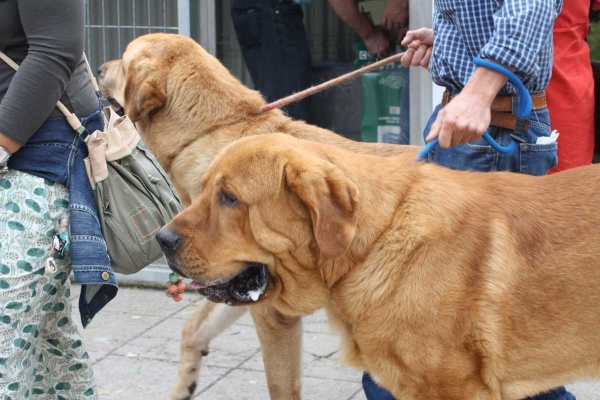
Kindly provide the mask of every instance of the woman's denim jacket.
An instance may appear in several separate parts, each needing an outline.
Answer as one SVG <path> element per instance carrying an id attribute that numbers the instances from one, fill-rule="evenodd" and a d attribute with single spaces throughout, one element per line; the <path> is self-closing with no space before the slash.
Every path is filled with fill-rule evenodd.
<path id="1" fill-rule="evenodd" d="M 83 161 L 87 154 L 87 147 L 67 122 L 65 118 L 50 118 L 45 122 L 20 150 L 11 156 L 8 165 L 9 169 L 15 169 L 65 185 L 69 191 L 70 229 L 71 245 L 70 254 L 75 281 L 82 285 L 79 304 L 82 323 L 85 328 L 99 310 L 115 297 L 118 288 L 108 255 L 100 226 L 94 193 L 89 181 Z M 90 133 L 104 128 L 104 121 L 101 107 L 97 112 L 80 120 Z"/>

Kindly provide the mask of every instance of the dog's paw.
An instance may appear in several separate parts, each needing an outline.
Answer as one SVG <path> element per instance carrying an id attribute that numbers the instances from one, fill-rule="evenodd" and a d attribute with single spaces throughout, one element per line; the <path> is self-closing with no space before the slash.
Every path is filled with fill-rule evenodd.
<path id="1" fill-rule="evenodd" d="M 205 346 L 200 346 L 200 356 L 197 351 L 184 353 L 181 361 L 177 378 L 175 385 L 171 392 L 170 400 L 187 400 L 192 398 L 197 387 L 197 383 L 202 360 L 202 356 L 208 355 L 208 342 Z"/>
<path id="2" fill-rule="evenodd" d="M 191 383 L 186 387 L 179 387 L 179 385 L 178 385 L 172 390 L 170 399 L 173 400 L 190 400 L 192 397 L 197 387 L 197 385 L 195 381 Z"/>

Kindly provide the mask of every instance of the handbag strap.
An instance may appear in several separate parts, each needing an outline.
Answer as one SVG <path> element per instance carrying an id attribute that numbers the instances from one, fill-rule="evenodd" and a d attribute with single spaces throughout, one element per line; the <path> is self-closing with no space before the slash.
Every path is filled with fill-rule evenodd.
<path id="1" fill-rule="evenodd" d="M 61 101 L 57 101 L 56 105 L 59 110 L 63 113 L 72 129 L 75 130 L 82 140 L 87 141 L 89 134 L 77 116 L 69 111 Z M 100 97 L 100 91 L 97 82 L 93 75 L 85 53 L 83 53 L 82 57 L 85 62 L 86 69 L 89 79 L 99 99 Z M 20 66 L 4 53 L 0 51 L 0 58 L 8 64 L 12 68 L 17 71 Z"/>

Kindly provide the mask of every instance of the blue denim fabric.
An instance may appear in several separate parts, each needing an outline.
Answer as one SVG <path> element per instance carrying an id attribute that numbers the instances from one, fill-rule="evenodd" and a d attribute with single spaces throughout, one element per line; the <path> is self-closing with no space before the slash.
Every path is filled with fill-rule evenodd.
<path id="1" fill-rule="evenodd" d="M 71 246 L 70 253 L 73 270 L 76 282 L 82 285 L 79 304 L 82 323 L 84 327 L 90 322 L 97 312 L 116 296 L 118 286 L 110 262 L 100 227 L 95 197 L 87 175 L 83 160 L 88 154 L 86 145 L 68 124 L 65 118 L 49 118 L 19 151 L 12 155 L 8 164 L 9 168 L 21 171 L 65 185 L 69 191 L 69 198 Z M 80 120 L 89 132 L 104 129 L 101 105 L 98 111 Z M 102 285 L 88 303 L 85 295 L 90 285 Z M 104 272 L 108 272 L 108 280 L 101 279 Z"/>
<path id="2" fill-rule="evenodd" d="M 395 400 L 393 396 L 387 391 L 376 384 L 368 373 L 364 373 L 362 380 L 363 389 L 368 400 Z M 523 400 L 576 400 L 576 397 L 567 391 L 563 386 L 545 393 L 543 393 L 534 397 L 529 397 Z"/>
<path id="3" fill-rule="evenodd" d="M 549 113 L 546 109 L 531 112 L 530 117 L 530 128 L 521 136 L 518 150 L 511 154 L 502 154 L 497 152 L 482 138 L 476 142 L 444 149 L 437 146 L 428 154 L 429 161 L 457 170 L 468 170 L 485 172 L 498 171 L 505 171 L 516 172 L 539 176 L 544 175 L 558 163 L 557 151 L 557 143 L 543 144 L 535 144 L 538 137 L 551 135 Z M 489 133 L 498 143 L 504 146 L 509 145 L 513 131 L 495 127 L 491 127 Z M 434 111 L 425 129 L 424 136 L 427 135 L 441 108 L 439 105 Z M 513 103 L 513 113 L 516 114 L 517 102 Z"/>
<path id="4" fill-rule="evenodd" d="M 472 144 L 454 146 L 448 149 L 443 149 L 437 146 L 428 154 L 429 161 L 457 170 L 487 171 L 507 171 L 524 173 L 532 175 L 544 175 L 557 164 L 557 143 L 547 144 L 534 144 L 539 136 L 551 136 L 549 113 L 548 109 L 532 111 L 529 117 L 530 121 L 530 128 L 521 136 L 518 150 L 511 154 L 501 154 L 492 149 L 483 138 Z M 393 396 L 384 389 L 378 386 L 366 372 L 362 381 L 364 391 L 368 400 L 394 400 Z M 574 396 L 566 391 L 565 387 L 561 387 L 525 400 L 576 400 Z M 513 131 L 491 127 L 489 133 L 496 141 L 504 146 L 509 145 Z M 424 137 L 428 134 L 441 108 L 439 105 L 434 111 L 424 131 Z M 516 114 L 517 101 L 513 105 L 513 114 Z"/>
<path id="5" fill-rule="evenodd" d="M 377 385 L 370 375 L 367 372 L 363 373 L 362 381 L 363 389 L 368 400 L 395 400 L 391 393 Z"/>

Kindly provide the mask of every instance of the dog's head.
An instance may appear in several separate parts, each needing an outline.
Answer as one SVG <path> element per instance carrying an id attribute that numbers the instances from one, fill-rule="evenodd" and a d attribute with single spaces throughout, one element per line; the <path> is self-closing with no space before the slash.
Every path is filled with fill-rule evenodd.
<path id="1" fill-rule="evenodd" d="M 167 77 L 173 63 L 185 53 L 185 47 L 192 44 L 176 35 L 153 34 L 141 36 L 129 44 L 121 59 L 113 60 L 101 65 L 98 72 L 98 77 L 100 89 L 115 111 L 122 107 L 127 115 L 134 121 L 138 121 L 155 111 L 165 106 L 167 97 L 166 89 Z"/>
<path id="2" fill-rule="evenodd" d="M 185 36 L 173 34 L 154 33 L 138 37 L 127 46 L 122 58 L 107 62 L 99 68 L 99 85 L 102 92 L 114 108 L 123 107 L 125 113 L 135 122 L 151 116 L 172 102 L 171 114 L 179 112 L 185 115 L 197 114 L 193 108 L 197 106 L 202 107 L 201 113 L 205 116 L 204 120 L 221 116 L 233 111 L 239 115 L 245 113 L 256 113 L 264 101 L 258 93 L 245 87 L 214 57 L 207 52 L 196 42 Z"/>
<path id="3" fill-rule="evenodd" d="M 236 141 L 217 156 L 202 179 L 203 192 L 195 202 L 159 231 L 157 236 L 171 268 L 176 272 L 193 280 L 197 289 L 211 300 L 231 304 L 245 304 L 260 300 L 284 297 L 283 301 L 289 305 L 305 291 L 311 291 L 310 298 L 315 299 L 327 291 L 320 267 L 324 261 L 343 257 L 355 235 L 358 203 L 358 190 L 355 184 L 322 154 L 313 149 L 317 144 L 293 138 L 288 135 L 275 134 L 256 136 Z M 297 306 L 308 313 L 323 304 Z"/>

